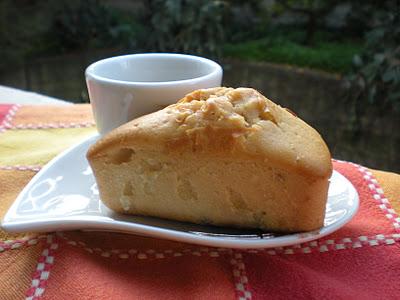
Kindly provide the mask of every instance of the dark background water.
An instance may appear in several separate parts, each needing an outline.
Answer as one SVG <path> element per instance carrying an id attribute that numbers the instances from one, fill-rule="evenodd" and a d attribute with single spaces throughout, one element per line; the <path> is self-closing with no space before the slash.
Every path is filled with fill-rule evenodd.
<path id="1" fill-rule="evenodd" d="M 355 131 L 352 125 L 352 105 L 345 99 L 343 81 L 337 76 L 325 73 L 300 69 L 281 65 L 275 65 L 263 63 L 252 63 L 240 61 L 223 61 L 224 73 L 224 85 L 234 87 L 252 87 L 257 89 L 270 99 L 292 110 L 300 117 L 319 131 L 328 144 L 334 158 L 352 161 L 369 167 L 391 171 L 400 172 L 400 117 L 398 113 L 389 112 L 382 116 L 372 109 L 364 116 L 364 121 L 360 131 Z M 92 62 L 109 55 L 109 53 L 80 53 L 53 57 L 26 62 L 23 67 L 0 74 L 0 84 L 29 90 L 73 102 L 87 102 L 88 98 L 84 78 L 84 70 Z"/>

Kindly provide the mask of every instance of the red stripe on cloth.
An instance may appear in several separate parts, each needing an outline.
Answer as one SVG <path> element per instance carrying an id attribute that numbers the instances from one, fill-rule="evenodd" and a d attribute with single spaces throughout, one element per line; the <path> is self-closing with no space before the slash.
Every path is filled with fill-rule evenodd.
<path id="1" fill-rule="evenodd" d="M 198 256 L 197 251 L 191 254 L 176 256 L 159 256 L 155 253 L 149 254 L 141 253 L 136 256 L 120 255 L 104 257 L 87 249 L 69 245 L 67 241 L 59 240 L 62 245 L 56 255 L 57 262 L 53 267 L 44 298 L 53 300 L 62 299 L 203 299 L 235 299 L 235 288 L 233 284 L 232 266 L 230 262 L 231 254 L 227 253 L 217 257 L 206 255 Z M 133 235 L 131 239 L 136 239 Z"/>
<path id="2" fill-rule="evenodd" d="M 8 104 L 0 104 L 0 125 L 3 125 L 5 118 L 10 110 L 13 106 L 14 105 Z"/>
<path id="3" fill-rule="evenodd" d="M 385 215 L 387 219 L 389 219 L 393 224 L 393 226 L 397 232 L 400 232 L 400 217 L 396 212 L 391 205 L 389 201 L 386 197 L 382 188 L 379 184 L 377 180 L 370 171 L 366 168 L 362 166 L 357 166 L 358 170 L 363 174 L 364 179 L 368 185 L 372 196 L 378 206 Z"/>
<path id="4" fill-rule="evenodd" d="M 393 226 L 393 221 L 387 218 L 385 214 L 380 207 L 378 202 L 372 196 L 368 181 L 364 178 L 364 174 L 357 168 L 360 166 L 345 162 L 340 162 L 334 161 L 334 169 L 343 175 L 356 187 L 360 200 L 360 206 L 358 211 L 352 220 L 345 226 L 331 235 L 321 239 L 322 240 L 332 239 L 337 240 L 344 238 L 357 238 L 361 236 L 372 236 L 381 234 L 388 235 L 396 233 Z"/>
<path id="5" fill-rule="evenodd" d="M 12 120 L 17 112 L 20 106 L 19 104 L 16 104 L 12 105 L 0 105 L 0 132 L 2 132 L 11 127 L 12 125 Z"/>
<path id="6" fill-rule="evenodd" d="M 50 275 L 50 271 L 54 263 L 54 253 L 58 248 L 58 244 L 55 240 L 54 235 L 48 235 L 47 237 L 46 246 L 38 260 L 37 266 L 32 278 L 31 285 L 26 294 L 26 300 L 32 300 L 41 299 L 45 290 Z"/>
<path id="7" fill-rule="evenodd" d="M 243 260 L 246 266 L 246 271 L 249 284 L 248 288 L 254 299 L 399 299 L 398 290 L 398 276 L 392 276 L 399 273 L 400 259 L 400 249 L 398 243 L 390 246 L 373 247 L 327 252 L 318 252 L 307 255 L 280 255 L 272 256 L 260 253 L 255 254 L 243 253 Z"/>
<path id="8" fill-rule="evenodd" d="M 242 260 L 246 268 L 248 283 L 247 289 L 254 299 L 398 299 L 398 281 L 394 274 L 400 271 L 400 236 L 397 230 L 398 217 L 391 207 L 376 179 L 372 175 L 366 168 L 351 163 L 334 161 L 334 168 L 349 179 L 356 188 L 360 197 L 360 208 L 354 219 L 341 229 L 325 238 L 302 245 L 297 245 L 280 249 L 268 249 L 256 252 L 243 252 Z"/>
<path id="9" fill-rule="evenodd" d="M 356 168 L 361 174 L 370 191 L 372 197 L 375 201 L 376 204 L 385 215 L 387 219 L 389 219 L 393 224 L 393 226 L 397 232 L 400 232 L 400 217 L 391 205 L 389 199 L 385 195 L 383 189 L 378 182 L 378 181 L 373 175 L 371 171 L 365 167 L 351 162 L 342 161 L 338 160 L 334 160 L 334 161 L 339 169 L 341 165 L 350 165 Z"/>
<path id="10" fill-rule="evenodd" d="M 235 288 L 236 296 L 238 300 L 250 300 L 252 299 L 252 295 L 249 289 L 247 273 L 246 275 L 246 269 L 245 265 L 243 261 L 243 257 L 242 253 L 238 252 L 233 252 L 232 255 L 231 261 L 230 261 L 233 268 L 233 272 Z"/>

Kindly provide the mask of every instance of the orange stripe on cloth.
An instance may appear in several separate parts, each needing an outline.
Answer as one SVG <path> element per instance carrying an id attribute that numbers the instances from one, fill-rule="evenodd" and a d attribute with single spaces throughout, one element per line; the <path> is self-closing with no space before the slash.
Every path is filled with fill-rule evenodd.
<path id="1" fill-rule="evenodd" d="M 395 173 L 379 171 L 377 170 L 371 170 L 371 171 L 374 175 L 380 184 L 385 194 L 389 199 L 393 208 L 396 210 L 397 214 L 400 214 L 400 175 Z"/>
<path id="2" fill-rule="evenodd" d="M 26 171 L 4 170 L 0 170 L 0 218 L 2 219 L 9 208 L 23 188 L 31 179 L 37 172 L 31 171 Z M 0 240 L 13 239 L 21 237 L 27 234 L 17 234 L 19 235 L 5 233 L 4 231 L 0 230 Z"/>
<path id="3" fill-rule="evenodd" d="M 23 299 L 24 294 L 31 284 L 31 278 L 36 266 L 42 247 L 40 243 L 39 244 L 20 248 L 17 250 L 9 250 L 0 252 L 0 299 L 5 299 L 9 300 L 18 299 Z"/>
<path id="4" fill-rule="evenodd" d="M 62 123 L 66 124 L 73 123 L 78 123 L 93 122 L 93 117 L 91 107 L 89 104 L 78 104 L 76 105 L 25 105 L 20 107 L 12 120 L 11 124 L 12 126 L 25 125 L 52 124 L 58 124 Z"/>
<path id="5" fill-rule="evenodd" d="M 113 256 L 118 256 L 119 253 L 128 253 L 135 254 L 143 252 L 149 254 L 155 254 L 154 248 L 158 251 L 174 253 L 185 249 L 189 250 L 192 248 L 199 248 L 198 246 L 189 244 L 165 240 L 120 233 L 91 231 L 91 232 L 72 231 L 70 232 L 60 233 L 60 238 L 69 244 L 88 249 L 96 249 L 95 252 L 109 253 Z"/>

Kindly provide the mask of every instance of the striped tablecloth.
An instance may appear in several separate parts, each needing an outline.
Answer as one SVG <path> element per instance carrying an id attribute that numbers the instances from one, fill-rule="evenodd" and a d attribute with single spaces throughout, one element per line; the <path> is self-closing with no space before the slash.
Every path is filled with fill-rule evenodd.
<path id="1" fill-rule="evenodd" d="M 400 210 L 400 175 L 373 170 L 348 162 L 334 161 L 334 168 L 348 178 L 359 191 L 361 202 L 359 212 L 349 224 L 335 233 L 316 241 L 283 248 L 238 251 L 230 249 L 212 248 L 123 234 L 91 232 L 29 233 L 13 235 L 0 231 L 0 299 L 113 299 L 399 299 L 400 249 L 400 219 L 396 212 Z M 95 129 L 89 105 L 58 106 L 54 105 L 11 105 L 1 104 L 0 109 L 0 214 L 3 216 L 20 191 L 43 165 L 65 148 L 91 135 Z"/>

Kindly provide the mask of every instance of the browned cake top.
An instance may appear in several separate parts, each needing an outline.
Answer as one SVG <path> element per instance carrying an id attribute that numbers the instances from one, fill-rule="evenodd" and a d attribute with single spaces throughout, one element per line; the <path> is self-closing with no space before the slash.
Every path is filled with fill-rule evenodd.
<path id="1" fill-rule="evenodd" d="M 108 150 L 121 147 L 144 148 L 182 155 L 193 153 L 213 157 L 221 157 L 227 159 L 262 159 L 268 162 L 295 172 L 317 177 L 329 177 L 332 171 L 331 158 L 328 148 L 320 136 L 314 129 L 285 109 L 274 103 L 252 88 L 226 88 L 222 87 L 194 91 L 186 96 L 177 103 L 151 114 L 140 117 L 114 130 L 89 149 L 88 158 L 107 154 Z"/>

